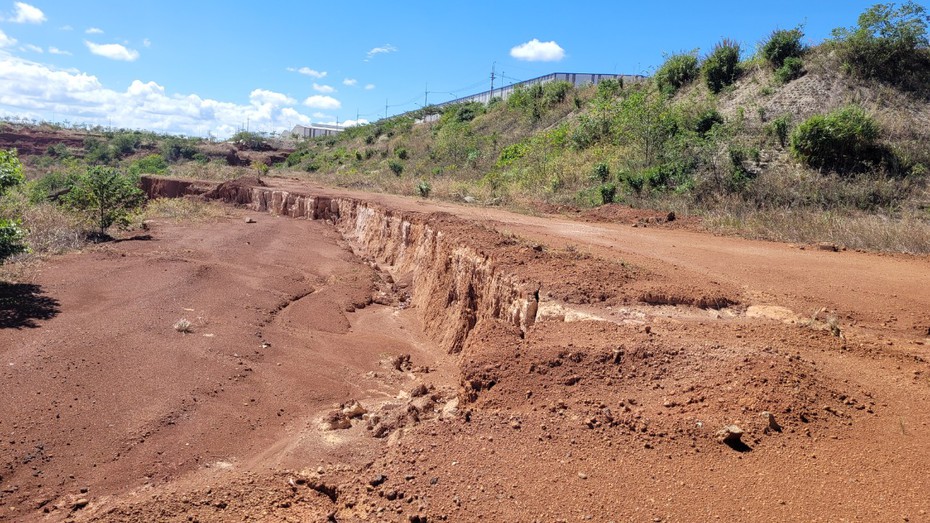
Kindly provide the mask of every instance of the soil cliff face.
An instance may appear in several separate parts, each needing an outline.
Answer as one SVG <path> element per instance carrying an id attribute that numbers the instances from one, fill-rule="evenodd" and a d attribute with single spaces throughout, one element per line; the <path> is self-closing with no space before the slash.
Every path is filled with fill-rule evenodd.
<path id="1" fill-rule="evenodd" d="M 290 217 L 329 221 L 358 248 L 360 255 L 389 271 L 398 282 L 410 282 L 410 302 L 418 309 L 426 331 L 442 348 L 450 352 L 460 352 L 469 334 L 480 319 L 491 318 L 505 321 L 525 332 L 535 321 L 538 308 L 540 283 L 510 272 L 459 234 L 455 221 L 448 217 L 391 211 L 360 200 L 297 193 L 266 187 L 256 180 L 237 180 L 222 184 L 206 193 L 205 197 L 245 206 L 256 211 Z M 171 197 L 185 194 L 183 190 L 163 194 Z M 148 183 L 156 190 L 159 184 Z M 150 196 L 161 195 L 151 190 Z M 500 236 L 489 231 L 488 236 Z"/>

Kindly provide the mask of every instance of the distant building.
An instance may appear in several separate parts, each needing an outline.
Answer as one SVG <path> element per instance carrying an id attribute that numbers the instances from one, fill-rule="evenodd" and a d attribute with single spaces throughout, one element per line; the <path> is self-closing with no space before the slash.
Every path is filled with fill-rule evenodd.
<path id="1" fill-rule="evenodd" d="M 312 138 L 335 135 L 343 131 L 344 128 L 336 125 L 318 124 L 311 124 L 306 126 L 297 124 L 292 130 L 290 135 L 301 138 Z"/>

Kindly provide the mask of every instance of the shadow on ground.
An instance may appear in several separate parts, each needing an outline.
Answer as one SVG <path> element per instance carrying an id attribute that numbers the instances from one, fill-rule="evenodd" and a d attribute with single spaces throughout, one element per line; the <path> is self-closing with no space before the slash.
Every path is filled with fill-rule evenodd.
<path id="1" fill-rule="evenodd" d="M 0 329 L 13 328 L 17 329 L 38 327 L 37 320 L 47 320 L 52 318 L 60 312 L 58 300 L 45 295 L 40 286 L 33 284 L 11 283 L 0 282 Z"/>

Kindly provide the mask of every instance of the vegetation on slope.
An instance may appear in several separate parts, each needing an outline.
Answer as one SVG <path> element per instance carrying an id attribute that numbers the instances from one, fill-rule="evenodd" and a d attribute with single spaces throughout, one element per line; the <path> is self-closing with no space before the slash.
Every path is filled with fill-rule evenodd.
<path id="1" fill-rule="evenodd" d="M 813 46 L 804 41 L 803 28 L 777 29 L 760 42 L 752 56 L 741 43 L 723 38 L 704 57 L 697 51 L 671 54 L 648 81 L 626 84 L 611 80 L 578 88 L 562 81 L 519 89 L 505 100 L 426 108 L 347 130 L 339 135 L 300 141 L 289 156 L 282 155 L 265 136 L 242 132 L 225 144 L 135 131 L 87 133 L 80 145 L 58 143 L 24 161 L 28 180 L 0 198 L 0 219 L 20 219 L 30 248 L 41 244 L 41 223 L 66 223 L 65 231 L 51 236 L 69 239 L 92 226 L 58 202 L 96 165 L 105 165 L 133 177 L 148 173 L 199 178 L 228 178 L 256 172 L 311 178 L 335 185 L 528 209 L 595 206 L 614 203 L 701 215 L 711 229 L 786 241 L 834 241 L 848 246 L 914 252 L 930 252 L 930 148 L 930 45 L 927 34 L 928 15 L 922 6 L 909 1 L 903 5 L 879 4 L 865 11 L 853 27 L 836 29 L 829 40 Z"/>

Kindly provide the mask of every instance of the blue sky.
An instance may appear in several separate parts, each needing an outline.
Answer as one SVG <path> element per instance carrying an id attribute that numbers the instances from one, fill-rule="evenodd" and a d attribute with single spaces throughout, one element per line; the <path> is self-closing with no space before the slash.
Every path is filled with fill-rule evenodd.
<path id="1" fill-rule="evenodd" d="M 664 53 L 695 49 L 708 50 L 722 37 L 736 39 L 748 54 L 774 29 L 803 25 L 809 42 L 821 42 L 834 27 L 853 25 L 859 13 L 875 2 L 850 0 L 764 2 L 755 7 L 739 1 L 695 2 L 484 2 L 261 2 L 68 0 L 0 1 L 0 116 L 106 125 L 224 138 L 247 124 L 252 131 L 280 131 L 305 122 L 350 124 L 383 118 L 387 101 L 389 115 L 421 107 L 427 90 L 429 102 L 440 102 L 488 89 L 492 64 L 506 83 L 554 72 L 650 74 L 662 61 Z"/>

